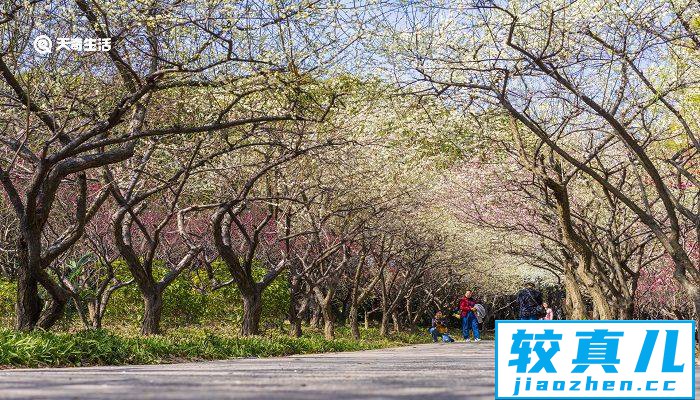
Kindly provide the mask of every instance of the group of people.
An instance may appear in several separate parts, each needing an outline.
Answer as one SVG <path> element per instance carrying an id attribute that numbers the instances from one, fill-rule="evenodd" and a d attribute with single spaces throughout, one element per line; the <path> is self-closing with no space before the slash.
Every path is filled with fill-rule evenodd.
<path id="1" fill-rule="evenodd" d="M 534 287 L 534 283 L 530 280 L 526 280 L 523 289 L 518 292 L 517 301 L 519 305 L 519 320 L 553 320 L 553 311 L 546 302 L 543 302 L 541 292 Z"/>
<path id="2" fill-rule="evenodd" d="M 459 302 L 459 306 L 455 311 L 455 316 L 461 320 L 462 333 L 464 340 L 470 342 L 472 341 L 477 342 L 481 341 L 479 330 L 479 325 L 485 315 L 485 308 L 473 298 L 473 291 L 467 290 Z M 533 281 L 526 280 L 523 289 L 519 291 L 516 300 L 519 306 L 519 320 L 553 320 L 553 311 L 546 302 L 542 302 L 542 295 L 540 291 L 535 289 Z M 428 329 L 435 343 L 440 337 L 443 342 L 454 342 L 455 340 L 449 335 L 445 316 L 442 311 L 438 310 L 432 320 L 431 327 Z"/>
<path id="3" fill-rule="evenodd" d="M 479 316 L 483 317 L 479 310 L 477 302 L 472 297 L 473 293 L 471 290 L 467 290 L 464 296 L 460 300 L 458 309 L 460 317 L 463 337 L 464 337 L 465 341 L 471 341 L 470 336 L 470 331 L 472 331 L 474 340 L 476 342 L 480 341 L 479 326 L 480 319 Z"/>
<path id="4" fill-rule="evenodd" d="M 464 296 L 460 299 L 458 308 L 455 311 L 455 315 L 460 318 L 462 326 L 462 333 L 465 341 L 472 341 L 469 334 L 473 334 L 473 341 L 477 342 L 481 341 L 479 331 L 479 324 L 485 313 L 485 310 L 482 305 L 477 303 L 473 297 L 473 291 L 467 290 Z M 437 311 L 432 321 L 431 327 L 429 331 L 432 336 L 434 342 L 437 342 L 440 336 L 443 342 L 453 342 L 455 341 L 448 333 L 445 317 L 442 311 Z"/>

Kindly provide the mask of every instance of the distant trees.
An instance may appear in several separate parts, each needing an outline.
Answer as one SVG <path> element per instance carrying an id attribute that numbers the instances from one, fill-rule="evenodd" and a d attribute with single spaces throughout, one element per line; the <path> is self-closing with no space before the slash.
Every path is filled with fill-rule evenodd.
<path id="1" fill-rule="evenodd" d="M 698 2 L 640 1 L 621 5 L 608 2 L 522 3 L 466 1 L 425 7 L 417 17 L 403 17 L 405 30 L 393 38 L 409 38 L 392 44 L 395 65 L 412 77 L 419 76 L 416 86 L 445 98 L 448 103 L 483 116 L 501 113 L 513 119 L 526 132 L 533 151 L 526 154 L 522 166 L 531 170 L 543 186 L 545 198 L 552 195 L 561 241 L 574 263 L 578 281 L 592 291 L 601 317 L 628 317 L 640 267 L 658 258 L 648 245 L 652 237 L 675 266 L 674 277 L 700 311 L 697 256 L 694 249 L 697 242 L 696 193 L 695 177 L 697 121 L 692 117 L 695 107 L 688 94 L 698 89 L 698 31 L 693 23 L 698 13 Z M 610 297 L 623 304 L 623 315 L 612 315 L 603 299 Z M 575 215 L 574 203 L 587 204 L 586 216 Z M 579 180 L 583 185 L 574 194 L 573 185 Z M 605 201 L 586 203 L 595 196 Z"/>
<path id="2" fill-rule="evenodd" d="M 240 6 L 226 1 L 107 5 L 93 0 L 11 3 L 1 6 L 0 93 L 6 100 L 0 110 L 3 134 L 0 140 L 0 179 L 3 189 L 0 241 L 3 257 L 2 274 L 17 282 L 16 329 L 51 328 L 61 318 L 68 303 L 74 304 L 84 327 L 99 328 L 114 292 L 132 285 L 143 300 L 142 335 L 159 334 L 167 288 L 189 271 L 210 270 L 213 262 L 225 264 L 230 280 L 210 280 L 205 292 L 235 285 L 243 303 L 241 335 L 258 334 L 266 288 L 277 279 L 290 279 L 292 300 L 289 312 L 295 336 L 300 334 L 300 320 L 311 307 L 325 323 L 326 336 L 332 339 L 337 318 L 350 314 L 358 337 L 358 310 L 374 299 L 388 262 L 372 239 L 380 237 L 398 243 L 409 233 L 392 228 L 390 218 L 410 218 L 392 210 L 421 207 L 409 190 L 412 178 L 392 161 L 403 151 L 382 118 L 388 97 L 379 82 L 364 82 L 354 77 L 325 74 L 356 41 L 360 31 L 337 29 L 338 21 L 354 21 L 347 10 L 315 1 Z M 58 48 L 46 55 L 32 50 L 32 39 L 39 35 L 109 39 L 110 50 L 94 51 Z M 423 268 L 432 251 L 425 248 L 415 266 L 408 251 L 401 261 L 391 261 L 395 280 L 406 287 L 419 279 L 404 281 L 406 271 Z M 396 321 L 407 290 L 395 292 L 392 288 L 390 312 Z"/>
<path id="3" fill-rule="evenodd" d="M 336 324 L 347 321 L 355 338 L 360 338 L 359 319 L 377 318 L 382 335 L 425 319 L 436 308 L 449 308 L 467 282 L 480 282 L 480 272 L 510 274 L 516 265 L 483 265 L 495 251 L 536 267 L 566 288 L 568 317 L 635 318 L 658 284 L 650 275 L 670 276 L 697 311 L 700 307 L 698 244 L 700 237 L 697 119 L 698 57 L 697 2 L 641 0 L 628 5 L 568 3 L 449 2 L 342 6 L 328 0 L 240 5 L 225 1 L 106 5 L 92 0 L 45 2 L 0 5 L 3 41 L 0 50 L 1 95 L 0 182 L 3 188 L 0 219 L 1 275 L 17 282 L 16 329 L 52 328 L 72 302 L 84 326 L 99 328 L 113 293 L 133 284 L 143 300 L 142 334 L 158 333 L 168 287 L 189 272 L 207 275 L 198 290 L 206 294 L 234 286 L 242 301 L 241 335 L 259 334 L 267 290 L 280 279 L 288 282 L 290 335 L 299 336 L 304 319 L 324 327 L 325 337 L 334 338 Z M 45 56 L 31 50 L 32 40 L 38 35 L 110 39 L 112 48 L 103 52 L 59 49 Z M 689 312 L 686 302 L 670 302 L 662 314 L 677 317 Z M 367 50 L 381 51 L 379 65 L 357 65 Z M 397 82 L 387 82 L 387 70 Z"/>

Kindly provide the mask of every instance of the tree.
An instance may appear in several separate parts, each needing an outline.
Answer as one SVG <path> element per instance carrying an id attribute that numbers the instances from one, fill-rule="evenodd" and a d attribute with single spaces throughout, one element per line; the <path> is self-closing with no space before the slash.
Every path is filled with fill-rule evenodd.
<path id="1" fill-rule="evenodd" d="M 190 267 L 202 249 L 200 245 L 186 240 L 184 235 L 176 230 L 176 220 L 189 179 L 197 173 L 197 167 L 204 165 L 217 153 L 207 155 L 199 160 L 201 142 L 196 142 L 193 147 L 184 149 L 184 154 L 168 151 L 158 155 L 157 149 L 163 144 L 155 140 L 145 151 L 132 170 L 127 172 L 124 179 L 118 179 L 112 169 L 105 168 L 106 180 L 110 182 L 110 190 L 117 206 L 112 219 L 112 226 L 115 246 L 119 254 L 128 267 L 138 287 L 144 302 L 144 314 L 141 325 L 141 334 L 147 335 L 160 333 L 160 323 L 163 304 L 163 292 L 184 270 Z M 173 172 L 168 175 L 166 167 L 159 178 L 151 180 L 145 172 L 151 162 L 157 162 L 167 158 L 171 158 Z M 165 269 L 165 274 L 159 278 L 157 270 L 159 266 Z M 157 202 L 151 200 L 158 197 Z"/>
<path id="2" fill-rule="evenodd" d="M 74 3 L 35 1 L 24 4 L 8 3 L 6 17 L 0 21 L 8 39 L 0 50 L 1 92 L 8 100 L 1 117 L 7 126 L 0 169 L 0 180 L 21 232 L 15 245 L 19 262 L 18 271 L 17 329 L 31 330 L 38 325 L 47 329 L 59 318 L 69 295 L 47 270 L 81 238 L 85 228 L 107 197 L 106 187 L 93 191 L 88 190 L 88 182 L 99 181 L 98 169 L 130 159 L 145 138 L 212 133 L 242 125 L 293 119 L 275 97 L 256 104 L 244 104 L 248 111 L 237 120 L 230 112 L 245 97 L 271 86 L 285 86 L 289 81 L 275 75 L 289 70 L 298 79 L 321 62 L 331 62 L 335 55 L 323 51 L 330 44 L 354 39 L 335 35 L 325 12 L 313 14 L 305 11 L 317 8 L 317 3 L 297 2 L 288 5 L 262 4 L 239 9 L 224 1 L 207 2 L 185 1 L 173 5 L 158 1 L 146 5 L 100 4 L 91 0 L 79 0 Z M 76 36 L 111 40 L 109 51 L 77 54 L 58 50 L 45 57 L 28 49 L 32 38 L 43 33 L 66 37 Z M 64 232 L 53 237 L 48 226 L 56 216 L 55 199 L 59 192 L 71 193 L 74 202 L 71 223 Z M 44 307 L 39 296 L 38 285 L 46 289 L 50 299 Z M 315 41 L 304 40 L 309 36 L 320 38 Z"/>
<path id="3" fill-rule="evenodd" d="M 495 2 L 464 4 L 466 11 L 457 4 L 431 10 L 434 16 L 448 14 L 459 8 L 465 16 L 453 24 L 438 26 L 432 23 L 442 17 L 411 21 L 416 45 L 406 45 L 420 56 L 404 58 L 422 78 L 428 88 L 441 95 L 452 95 L 466 106 L 479 104 L 480 109 L 498 107 L 505 111 L 554 152 L 561 162 L 569 164 L 626 207 L 650 230 L 672 260 L 676 268 L 674 276 L 699 308 L 698 269 L 692 255 L 686 250 L 682 217 L 693 225 L 693 215 L 680 200 L 676 183 L 679 176 L 689 179 L 687 174 L 673 172 L 678 161 L 688 162 L 686 149 L 695 148 L 695 129 L 683 104 L 686 91 L 697 87 L 695 62 L 687 55 L 697 53 L 697 33 L 688 22 L 697 11 L 697 2 L 656 2 L 640 1 L 626 6 L 603 2 L 595 7 L 577 2 L 554 6 L 548 3 L 506 4 Z M 478 47 L 472 38 L 478 38 L 484 42 Z M 623 179 L 630 171 L 636 179 Z M 668 131 L 668 122 L 678 127 Z M 426 40 L 429 35 L 440 40 Z M 649 64 L 648 59 L 660 60 Z"/>

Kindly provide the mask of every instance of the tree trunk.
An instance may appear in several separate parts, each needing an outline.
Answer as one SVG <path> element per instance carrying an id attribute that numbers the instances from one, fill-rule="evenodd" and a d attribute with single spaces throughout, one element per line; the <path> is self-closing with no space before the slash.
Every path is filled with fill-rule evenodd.
<path id="1" fill-rule="evenodd" d="M 142 296 L 144 303 L 144 316 L 141 325 L 141 334 L 144 335 L 160 334 L 160 323 L 163 303 L 162 292 L 155 290 L 150 293 L 142 294 Z"/>
<path id="2" fill-rule="evenodd" d="M 401 332 L 401 321 L 399 318 L 399 313 L 395 311 L 391 311 L 391 322 L 394 327 L 394 333 L 398 333 Z"/>
<path id="3" fill-rule="evenodd" d="M 78 295 L 72 295 L 72 300 L 78 314 L 85 329 L 92 329 L 93 327 L 92 321 L 90 317 L 89 310 L 89 305 L 82 301 Z"/>
<path id="4" fill-rule="evenodd" d="M 688 280 L 684 280 L 684 287 L 690 298 L 694 306 L 693 317 L 696 322 L 696 330 L 695 334 L 696 342 L 700 339 L 700 291 L 697 286 L 692 284 Z"/>
<path id="5" fill-rule="evenodd" d="M 33 330 L 38 322 L 42 307 L 41 300 L 38 293 L 38 282 L 35 276 L 31 273 L 28 250 L 26 242 L 21 237 L 17 242 L 18 261 L 19 265 L 17 272 L 17 295 L 15 307 L 16 313 L 15 329 L 23 331 L 29 331 Z"/>
<path id="6" fill-rule="evenodd" d="M 45 306 L 42 312 L 39 320 L 37 325 L 43 329 L 50 329 L 62 316 L 64 312 L 67 299 L 62 296 L 52 296 Z"/>
<path id="7" fill-rule="evenodd" d="M 99 299 L 91 302 L 87 304 L 88 310 L 88 317 L 91 323 L 93 329 L 102 329 L 102 314 L 99 304 Z"/>
<path id="8" fill-rule="evenodd" d="M 251 292 L 243 294 L 243 318 L 240 332 L 242 336 L 258 335 L 262 309 L 262 298 L 261 291 L 255 287 Z"/>
<path id="9" fill-rule="evenodd" d="M 367 311 L 365 311 L 364 316 L 364 325 L 366 330 L 370 329 L 369 328 L 369 317 L 370 313 Z"/>
<path id="10" fill-rule="evenodd" d="M 301 318 L 299 316 L 299 312 L 297 309 L 299 280 L 291 275 L 295 272 L 292 270 L 289 275 L 290 293 L 290 300 L 288 313 L 290 313 L 288 317 L 290 322 L 290 336 L 298 338 L 302 336 Z"/>
<path id="11" fill-rule="evenodd" d="M 627 299 L 619 305 L 619 313 L 616 319 L 623 320 L 630 320 L 634 319 L 634 313 L 635 309 L 633 300 Z"/>
<path id="12" fill-rule="evenodd" d="M 312 328 L 317 329 L 319 329 L 321 324 L 321 313 L 320 306 L 316 305 L 315 305 L 313 306 L 312 307 L 312 315 L 309 324 Z"/>
<path id="13" fill-rule="evenodd" d="M 393 332 L 395 333 L 399 333 L 401 328 L 399 319 L 398 314 L 395 310 L 391 313 L 393 328 Z"/>
<path id="14" fill-rule="evenodd" d="M 344 325 L 347 321 L 349 317 L 349 310 L 351 306 L 352 300 L 352 296 L 353 295 L 349 294 L 341 301 L 342 307 L 338 316 L 338 318 L 334 321 L 341 325 Z"/>
<path id="15" fill-rule="evenodd" d="M 569 271 L 564 273 L 564 282 L 566 294 L 566 313 L 569 319 L 576 320 L 580 320 L 585 318 L 585 307 L 580 290 L 572 271 Z"/>
<path id="16" fill-rule="evenodd" d="M 351 330 L 352 335 L 355 340 L 359 340 L 361 337 L 359 327 L 358 314 L 358 310 L 356 304 L 351 304 L 349 311 L 348 318 L 349 323 Z"/>
<path id="17" fill-rule="evenodd" d="M 700 326 L 699 328 L 700 322 L 700 296 L 697 295 L 697 290 L 696 292 L 695 299 L 694 297 L 693 301 L 695 304 L 695 343 L 698 343 L 700 340 Z"/>
<path id="18" fill-rule="evenodd" d="M 289 335 L 292 337 L 298 338 L 302 336 L 302 319 L 300 316 L 300 310 L 297 309 L 297 304 L 295 290 L 290 287 L 290 301 L 288 313 L 289 313 L 290 329 Z"/>
<path id="19" fill-rule="evenodd" d="M 38 281 L 46 291 L 50 298 L 41 313 L 37 325 L 43 329 L 49 329 L 62 317 L 67 303 L 70 297 L 69 292 L 59 285 L 55 283 L 45 271 L 41 269 L 37 270 L 35 268 L 34 272 L 36 275 Z"/>
<path id="20" fill-rule="evenodd" d="M 16 316 L 15 329 L 22 331 L 29 331 L 33 330 L 38 322 L 42 307 L 40 298 L 38 292 L 38 282 L 29 270 L 28 266 L 20 256 L 20 266 L 17 272 L 17 283 Z"/>
<path id="21" fill-rule="evenodd" d="M 387 312 L 382 312 L 382 314 L 380 326 L 380 330 L 379 332 L 380 336 L 386 337 L 388 335 L 388 331 L 389 315 Z"/>
<path id="22" fill-rule="evenodd" d="M 688 255 L 680 244 L 671 242 L 664 245 L 665 250 L 671 257 L 674 263 L 674 278 L 685 290 L 693 305 L 692 315 L 696 322 L 696 330 L 695 334 L 696 340 L 700 339 L 700 289 L 697 283 L 698 281 L 697 274 L 694 274 L 695 279 L 689 279 L 687 273 L 695 271 L 695 267 L 691 261 Z"/>
<path id="23" fill-rule="evenodd" d="M 610 305 L 599 284 L 595 281 L 595 277 L 591 277 L 583 268 L 579 268 L 579 273 L 591 297 L 594 307 L 594 311 L 597 315 L 597 319 L 604 320 L 609 320 L 613 319 L 613 314 Z"/>
<path id="24" fill-rule="evenodd" d="M 608 320 L 613 318 L 612 311 L 599 282 L 600 276 L 596 266 L 596 262 L 591 245 L 576 230 L 571 214 L 569 199 L 568 189 L 565 184 L 559 183 L 548 177 L 544 177 L 544 183 L 551 189 L 556 201 L 558 219 L 564 242 L 576 253 L 578 266 L 574 272 L 581 282 L 586 286 L 592 298 L 594 305 L 594 310 L 600 319 Z"/>
<path id="25" fill-rule="evenodd" d="M 332 340 L 335 338 L 334 331 L 334 318 L 330 301 L 326 303 L 320 305 L 321 311 L 324 321 L 324 337 L 328 340 Z"/>
<path id="26" fill-rule="evenodd" d="M 302 335 L 302 323 L 301 319 L 298 318 L 291 324 L 290 329 L 290 335 L 291 337 L 300 338 Z"/>

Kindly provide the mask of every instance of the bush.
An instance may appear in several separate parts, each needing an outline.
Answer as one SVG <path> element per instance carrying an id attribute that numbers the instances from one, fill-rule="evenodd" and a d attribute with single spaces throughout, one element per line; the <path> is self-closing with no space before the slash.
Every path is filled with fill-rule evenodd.
<path id="1" fill-rule="evenodd" d="M 15 283 L 4 278 L 0 277 L 0 327 L 5 326 L 13 326 L 15 313 L 16 285 Z"/>
<path id="2" fill-rule="evenodd" d="M 212 292 L 208 289 L 213 285 L 202 270 L 185 272 L 167 287 L 164 296 L 164 304 L 162 326 L 164 330 L 185 326 L 201 326 L 240 325 L 242 313 L 242 300 L 237 287 L 233 284 Z M 103 322 L 103 326 L 123 331 L 137 328 L 143 315 L 143 301 L 136 285 L 132 284 L 113 293 L 107 308 Z M 289 289 L 286 275 L 282 274 L 263 293 L 263 306 L 261 323 L 263 327 L 278 327 L 284 324 L 289 303 Z M 14 321 L 14 304 L 16 296 L 16 283 L 0 277 L 0 327 L 12 328 Z M 69 300 L 63 317 L 56 327 L 62 330 L 74 330 L 83 328 L 73 302 Z M 212 268 L 218 282 L 228 281 L 230 276 L 223 262 L 214 262 Z M 123 262 L 117 261 L 114 266 L 116 275 L 123 281 L 130 280 L 130 272 Z M 265 269 L 257 265 L 254 270 L 255 278 L 260 279 L 265 273 Z M 164 268 L 155 266 L 156 277 L 161 278 L 167 272 Z"/>
<path id="3" fill-rule="evenodd" d="M 176 327 L 189 326 L 233 324 L 239 326 L 242 314 L 242 302 L 240 293 L 234 284 L 212 292 L 207 289 L 212 286 L 212 282 L 203 271 L 189 271 L 184 273 L 167 288 L 164 294 L 164 304 L 162 325 L 165 330 Z M 136 328 L 143 315 L 143 303 L 137 285 L 131 285 L 114 293 L 106 312 L 104 323 L 105 327 L 122 327 L 126 324 Z M 280 326 L 285 320 L 289 302 L 289 290 L 286 275 L 280 275 L 263 293 L 263 306 L 261 323 L 265 326 Z M 214 262 L 211 267 L 218 282 L 228 281 L 230 276 L 223 262 Z M 129 273 L 125 265 L 115 267 L 117 274 L 124 280 L 129 279 Z M 253 273 L 258 280 L 266 273 L 262 267 L 256 267 Z M 159 278 L 166 273 L 165 269 L 156 267 L 156 274 Z"/>

